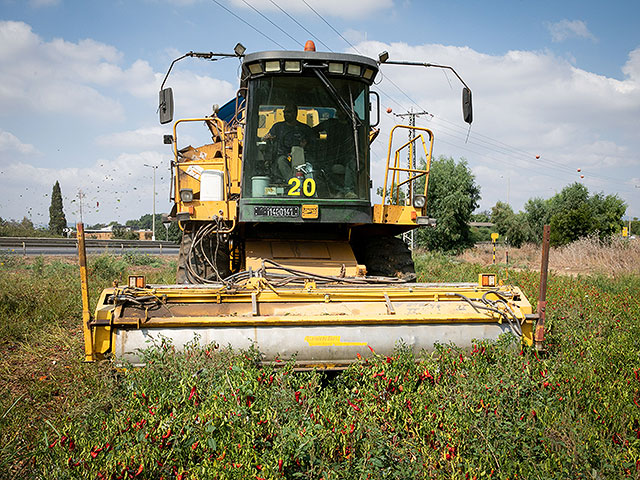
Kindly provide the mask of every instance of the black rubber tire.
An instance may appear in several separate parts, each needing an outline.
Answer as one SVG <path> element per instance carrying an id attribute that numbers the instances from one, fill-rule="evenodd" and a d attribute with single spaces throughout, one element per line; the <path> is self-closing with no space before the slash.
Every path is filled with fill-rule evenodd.
<path id="1" fill-rule="evenodd" d="M 231 274 L 229 262 L 229 248 L 227 242 L 220 242 L 216 253 L 216 244 L 218 240 L 218 236 L 214 234 L 204 240 L 203 249 L 210 262 L 215 263 L 219 276 L 223 279 Z M 187 266 L 189 251 L 192 247 L 195 234 L 193 230 L 185 228 L 183 234 L 179 252 L 176 276 L 176 282 L 179 284 L 199 284 L 203 282 L 191 274 Z M 204 259 L 201 251 L 198 249 L 192 253 L 191 262 L 191 267 L 200 277 L 214 282 L 219 280 L 217 274 L 208 262 Z"/>
<path id="2" fill-rule="evenodd" d="M 358 262 L 363 263 L 367 267 L 367 276 L 379 276 L 400 278 L 409 281 L 415 281 L 416 277 L 414 264 L 410 250 L 406 244 L 399 238 L 392 236 L 381 236 L 367 239 L 361 242 L 356 249 Z"/>

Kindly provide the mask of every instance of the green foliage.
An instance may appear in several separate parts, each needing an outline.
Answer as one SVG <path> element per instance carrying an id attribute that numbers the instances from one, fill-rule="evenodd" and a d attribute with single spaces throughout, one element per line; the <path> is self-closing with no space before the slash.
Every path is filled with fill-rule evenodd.
<path id="1" fill-rule="evenodd" d="M 518 247 L 527 242 L 540 243 L 544 224 L 551 224 L 551 246 L 561 246 L 590 235 L 597 234 L 601 240 L 619 233 L 623 224 L 622 219 L 626 210 L 626 204 L 616 195 L 606 195 L 599 193 L 590 196 L 587 187 L 577 182 L 566 187 L 559 193 L 547 200 L 536 197 L 527 201 L 523 212 L 515 214 L 509 205 L 499 202 L 493 207 L 491 219 L 496 225 L 500 234 L 506 238 L 509 244 Z"/>
<path id="2" fill-rule="evenodd" d="M 437 226 L 418 229 L 417 244 L 430 250 L 447 251 L 461 251 L 473 245 L 474 241 L 469 225 L 472 213 L 477 208 L 480 197 L 480 189 L 475 183 L 475 179 L 464 159 L 456 162 L 453 158 L 441 157 L 431 162 L 427 199 L 427 216 L 437 220 Z"/>
<path id="3" fill-rule="evenodd" d="M 601 193 L 596 193 L 589 199 L 589 203 L 594 219 L 595 227 L 601 238 L 620 233 L 623 224 L 622 219 L 626 211 L 627 206 L 623 200 L 616 196 L 610 195 L 605 196 Z"/>
<path id="4" fill-rule="evenodd" d="M 387 197 L 386 201 L 393 205 L 405 205 L 406 193 L 402 190 L 398 190 L 396 181 L 394 182 L 390 191 L 387 192 Z M 376 191 L 377 195 L 382 197 L 384 193 L 383 187 L 378 187 Z M 423 192 L 420 188 L 424 188 L 424 182 L 422 182 L 422 187 L 418 187 L 418 191 Z"/>
<path id="5" fill-rule="evenodd" d="M 63 234 L 63 230 L 67 227 L 67 221 L 63 209 L 63 204 L 60 186 L 57 180 L 53 187 L 51 197 L 51 203 L 49 209 L 49 230 L 53 235 L 60 236 Z"/>
<path id="6" fill-rule="evenodd" d="M 59 322 L 61 318 L 67 318 L 79 312 L 79 291 L 80 285 L 76 266 L 56 261 L 46 265 L 42 257 L 37 257 L 32 264 L 23 269 L 15 270 L 16 261 L 0 261 L 0 319 L 0 338 L 21 341 L 51 324 Z"/>
<path id="7" fill-rule="evenodd" d="M 491 220 L 491 212 L 485 210 L 471 215 L 471 221 L 476 222 L 490 222 Z"/>
<path id="8" fill-rule="evenodd" d="M 576 208 L 555 213 L 551 218 L 550 227 L 551 227 L 550 238 L 550 242 L 552 246 L 560 246 L 587 236 L 594 228 L 592 212 L 587 203 L 583 203 L 576 207 Z"/>
<path id="9" fill-rule="evenodd" d="M 128 228 L 124 226 L 120 225 L 114 225 L 112 230 L 113 238 L 117 239 L 132 240 L 138 240 L 139 236 L 137 233 L 132 231 Z"/>
<path id="10" fill-rule="evenodd" d="M 536 243 L 541 243 L 543 229 L 544 225 L 549 224 L 550 220 L 549 202 L 539 197 L 535 197 L 527 201 L 524 207 L 524 211 L 526 215 L 526 219 L 528 226 L 532 233 L 532 240 Z"/>
<path id="11" fill-rule="evenodd" d="M 492 209 L 491 217 L 496 229 L 501 236 L 502 241 L 511 246 L 519 248 L 525 243 L 533 240 L 534 235 L 532 229 L 527 220 L 527 214 L 522 212 L 515 214 L 510 205 L 499 201 Z"/>
<path id="12" fill-rule="evenodd" d="M 133 252 L 127 252 L 122 255 L 122 258 L 125 263 L 130 266 L 160 266 L 164 264 L 158 257 L 146 254 L 137 253 Z"/>
<path id="13" fill-rule="evenodd" d="M 167 230 L 162 222 L 162 214 L 156 214 L 156 223 L 155 234 L 156 240 L 166 241 L 167 240 L 176 243 L 180 243 L 182 236 L 182 232 L 178 226 L 177 222 L 173 222 L 169 225 L 168 232 Z M 129 220 L 124 224 L 128 227 L 135 229 L 140 229 L 151 230 L 153 226 L 153 216 L 150 214 L 145 214 L 137 220 Z"/>
<path id="14" fill-rule="evenodd" d="M 20 222 L 13 220 L 6 220 L 0 219 L 0 236 L 13 237 L 45 237 L 50 235 L 48 230 L 40 228 L 36 229 L 31 220 L 25 217 Z"/>
<path id="15" fill-rule="evenodd" d="M 574 183 L 549 200 L 549 206 L 551 230 L 551 244 L 555 246 L 564 245 L 583 237 L 596 233 L 603 239 L 613 234 L 619 233 L 623 224 L 622 218 L 626 210 L 626 204 L 616 195 L 606 195 L 599 193 L 589 197 L 587 188 L 578 183 Z"/>

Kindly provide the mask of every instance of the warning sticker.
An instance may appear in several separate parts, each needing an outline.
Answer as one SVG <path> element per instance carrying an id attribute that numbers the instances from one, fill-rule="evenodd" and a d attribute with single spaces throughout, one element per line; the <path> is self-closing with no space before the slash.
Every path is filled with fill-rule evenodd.
<path id="1" fill-rule="evenodd" d="M 345 342 L 341 341 L 341 336 L 305 336 L 305 341 L 311 346 L 366 346 L 368 342 Z"/>
<path id="2" fill-rule="evenodd" d="M 190 165 L 185 171 L 186 174 L 197 180 L 200 180 L 202 172 L 204 171 L 204 168 L 198 165 Z"/>

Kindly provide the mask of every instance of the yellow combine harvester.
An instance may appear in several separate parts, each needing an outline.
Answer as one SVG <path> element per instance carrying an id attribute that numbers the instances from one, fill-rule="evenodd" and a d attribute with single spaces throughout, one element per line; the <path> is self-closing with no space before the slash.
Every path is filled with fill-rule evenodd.
<path id="1" fill-rule="evenodd" d="M 84 324 L 86 361 L 111 358 L 139 363 L 138 351 L 167 336 L 177 348 L 191 341 L 243 348 L 255 344 L 267 360 L 295 358 L 299 367 L 338 368 L 374 351 L 389 355 L 399 341 L 416 351 L 432 349 L 436 342 L 469 346 L 474 339 L 493 339 L 509 331 L 531 345 L 534 316 L 526 298 L 518 288 L 498 285 L 494 275 L 482 275 L 475 284 L 417 284 L 410 250 L 397 235 L 434 222 L 426 217 L 426 196 L 434 137 L 429 129 L 398 125 L 390 133 L 382 203 L 372 204 L 370 144 L 379 133 L 369 114 L 379 120 L 379 100 L 370 88 L 382 62 L 391 63 L 385 53 L 378 61 L 358 55 L 316 52 L 311 44 L 302 51 L 262 52 L 244 55 L 244 48 L 238 43 L 234 54 L 189 53 L 184 56 L 212 59 L 235 56 L 242 59 L 241 82 L 236 98 L 207 117 L 178 120 L 164 142 L 173 146 L 172 195 L 175 205 L 170 217 L 183 231 L 176 285 L 147 285 L 143 278 L 131 278 L 128 286 L 104 290 L 92 319 L 85 302 Z M 211 136 L 210 144 L 179 147 L 179 128 L 194 121 L 205 126 Z M 160 119 L 162 124 L 173 121 L 173 95 L 170 88 L 160 89 Z M 419 148 L 427 162 L 424 169 L 400 166 L 407 150 L 414 159 Z M 464 120 L 471 124 L 471 91 L 464 85 L 463 108 Z M 404 139 L 409 130 L 411 140 L 398 142 L 399 131 Z"/>

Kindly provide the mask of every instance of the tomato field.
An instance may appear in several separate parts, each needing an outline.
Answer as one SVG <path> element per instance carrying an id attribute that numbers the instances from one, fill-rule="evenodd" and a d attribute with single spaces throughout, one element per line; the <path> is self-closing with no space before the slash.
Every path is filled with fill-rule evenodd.
<path id="1" fill-rule="evenodd" d="M 233 351 L 218 345 L 176 352 L 168 341 L 147 350 L 145 368 L 114 372 L 109 365 L 82 364 L 78 280 L 74 265 L 40 260 L 28 265 L 9 259 L 0 266 L 0 310 L 4 316 L 0 424 L 0 474 L 10 478 L 295 479 L 394 479 L 639 478 L 640 470 L 640 275 L 549 276 L 546 351 L 539 354 L 506 336 L 496 343 L 479 342 L 468 352 L 447 344 L 416 358 L 400 344 L 389 358 L 372 352 L 338 375 L 319 372 L 293 372 L 293 361 L 261 366 L 259 350 Z M 506 281 L 520 286 L 535 304 L 539 273 L 470 264 L 439 256 L 421 255 L 415 259 L 420 281 L 474 281 L 479 271 L 495 270 Z M 173 264 L 99 258 L 91 260 L 92 293 L 126 271 L 144 267 L 149 277 L 162 281 L 172 274 Z"/>

